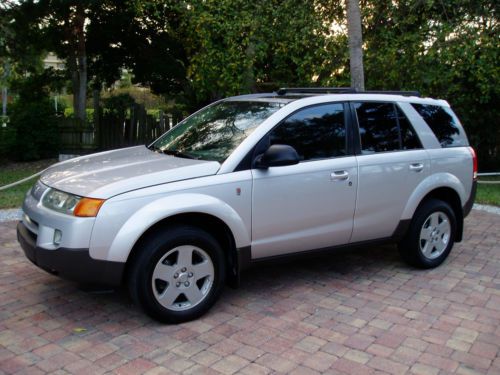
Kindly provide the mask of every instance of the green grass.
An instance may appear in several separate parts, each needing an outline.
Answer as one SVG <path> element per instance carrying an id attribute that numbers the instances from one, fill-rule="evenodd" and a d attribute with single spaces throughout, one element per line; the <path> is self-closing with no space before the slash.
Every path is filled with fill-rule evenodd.
<path id="1" fill-rule="evenodd" d="M 486 184 L 478 183 L 477 193 L 475 202 L 481 204 L 486 204 L 491 205 L 500 206 L 500 183 L 496 184 Z M 481 177 L 480 181 L 500 181 L 500 177 Z"/>
<path id="2" fill-rule="evenodd" d="M 8 162 L 0 164 L 0 187 L 22 179 L 38 172 L 57 161 L 53 159 L 49 160 L 43 160 L 35 162 L 22 162 L 16 163 Z M 26 193 L 36 181 L 36 177 L 19 185 L 0 191 L 0 209 L 15 208 L 21 207 L 24 197 Z"/>

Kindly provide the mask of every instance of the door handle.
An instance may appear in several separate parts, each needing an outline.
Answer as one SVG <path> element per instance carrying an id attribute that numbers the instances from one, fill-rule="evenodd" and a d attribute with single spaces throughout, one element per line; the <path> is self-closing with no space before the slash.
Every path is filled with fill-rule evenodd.
<path id="1" fill-rule="evenodd" d="M 332 181 L 336 181 L 347 180 L 349 176 L 349 173 L 346 171 L 335 171 L 330 174 L 330 177 Z"/>
<path id="2" fill-rule="evenodd" d="M 423 163 L 411 163 L 409 167 L 410 170 L 416 172 L 420 172 L 422 171 L 424 167 Z"/>

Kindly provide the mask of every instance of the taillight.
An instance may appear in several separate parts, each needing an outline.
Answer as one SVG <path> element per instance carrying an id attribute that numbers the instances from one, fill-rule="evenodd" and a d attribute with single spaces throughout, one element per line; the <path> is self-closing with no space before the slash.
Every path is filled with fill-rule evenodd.
<path id="1" fill-rule="evenodd" d="M 469 150 L 471 153 L 473 161 L 473 179 L 476 180 L 477 180 L 478 175 L 478 169 L 477 156 L 475 150 L 471 147 L 469 147 Z"/>

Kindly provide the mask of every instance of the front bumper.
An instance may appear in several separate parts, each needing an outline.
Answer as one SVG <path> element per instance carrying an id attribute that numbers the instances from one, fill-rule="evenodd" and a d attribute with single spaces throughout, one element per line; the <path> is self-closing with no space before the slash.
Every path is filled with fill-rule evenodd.
<path id="1" fill-rule="evenodd" d="M 116 286 L 121 284 L 125 263 L 99 260 L 90 257 L 88 249 L 77 249 L 59 248 L 51 250 L 42 248 L 36 246 L 36 235 L 29 231 L 23 223 L 19 222 L 17 226 L 17 238 L 27 257 L 30 261 L 39 267 L 52 274 L 71 280 L 83 283 Z"/>

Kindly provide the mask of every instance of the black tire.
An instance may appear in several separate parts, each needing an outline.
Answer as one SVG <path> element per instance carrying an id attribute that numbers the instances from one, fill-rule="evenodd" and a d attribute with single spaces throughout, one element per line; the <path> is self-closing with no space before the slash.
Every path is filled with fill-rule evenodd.
<path id="1" fill-rule="evenodd" d="M 130 294 L 134 302 L 140 306 L 149 316 L 161 322 L 168 323 L 180 323 L 195 319 L 205 314 L 216 301 L 223 287 L 225 278 L 225 260 L 222 248 L 212 235 L 196 227 L 185 225 L 177 225 L 170 228 L 156 231 L 140 242 L 138 252 L 133 261 L 129 274 L 128 285 Z M 177 270 L 182 250 L 188 247 L 195 249 L 190 254 L 191 259 L 198 257 L 204 262 L 209 257 L 211 262 L 213 275 L 201 280 L 203 285 L 198 287 L 197 276 L 190 272 L 192 278 L 188 280 L 188 273 L 184 267 L 182 272 Z M 163 266 L 167 266 L 169 275 L 170 270 L 174 270 L 178 283 L 171 278 L 171 283 L 153 277 L 153 272 Z M 205 296 L 193 306 L 182 290 L 185 283 L 192 281 L 189 289 L 195 292 L 200 291 Z M 178 298 L 167 309 L 160 301 L 158 294 L 166 295 L 167 289 L 173 293 L 180 293 Z M 192 261 L 194 267 L 198 266 Z"/>
<path id="2" fill-rule="evenodd" d="M 448 256 L 453 246 L 457 227 L 455 214 L 453 210 L 446 202 L 436 199 L 429 199 L 421 204 L 416 211 L 411 222 L 410 228 L 404 238 L 398 245 L 399 251 L 403 259 L 409 264 L 415 267 L 425 269 L 434 268 L 440 265 Z M 448 228 L 442 219 L 448 220 L 449 224 L 449 234 L 447 242 L 445 240 L 447 235 L 438 229 L 442 227 Z M 441 227 L 431 226 L 431 214 L 435 223 L 437 217 Z M 431 239 L 427 240 L 421 237 L 421 231 L 423 234 L 426 229 Z M 427 236 L 427 233 L 422 236 Z M 431 229 L 436 228 L 436 230 Z"/>

